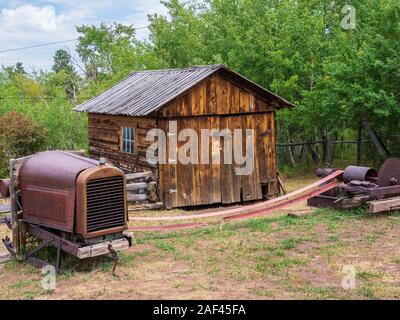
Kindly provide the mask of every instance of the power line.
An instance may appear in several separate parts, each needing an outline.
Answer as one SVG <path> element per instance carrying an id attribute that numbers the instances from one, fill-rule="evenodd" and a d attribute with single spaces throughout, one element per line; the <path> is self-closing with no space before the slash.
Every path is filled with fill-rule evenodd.
<path id="1" fill-rule="evenodd" d="M 3 53 L 16 51 L 28 49 L 39 47 L 47 46 L 57 44 L 68 42 L 70 42 L 78 40 L 78 38 L 74 39 L 66 40 L 62 41 L 52 42 L 40 44 L 29 46 L 22 47 L 10 49 L 5 50 L 1 50 L 0 53 Z"/>
<path id="2" fill-rule="evenodd" d="M 23 47 L 15 48 L 4 50 L 0 50 L 0 53 L 4 53 L 18 51 L 23 50 L 40 47 L 47 46 L 51 45 L 64 43 L 69 42 L 76 41 L 80 38 L 74 38 L 76 39 L 72 39 L 60 41 L 46 43 L 28 46 Z M 148 26 L 145 26 L 141 27 L 135 28 L 135 30 L 139 30 L 143 29 L 148 28 Z"/>

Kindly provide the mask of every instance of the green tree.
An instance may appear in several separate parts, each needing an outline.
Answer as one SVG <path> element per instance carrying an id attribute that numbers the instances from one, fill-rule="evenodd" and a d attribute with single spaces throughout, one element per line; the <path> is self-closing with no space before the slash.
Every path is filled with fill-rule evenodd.
<path id="1" fill-rule="evenodd" d="M 134 27 L 115 23 L 109 25 L 102 23 L 99 27 L 86 25 L 76 28 L 81 35 L 76 49 L 85 65 L 86 74 L 88 78 L 94 81 L 99 81 L 100 75 L 111 75 L 115 73 L 122 72 L 126 73 L 128 68 L 134 66 L 134 46 L 136 42 L 135 35 L 135 31 Z"/>
<path id="2" fill-rule="evenodd" d="M 344 126 L 355 131 L 361 119 L 367 119 L 391 146 L 396 149 L 396 138 L 389 132 L 394 132 L 399 125 L 400 100 L 398 88 L 400 83 L 399 50 L 400 41 L 399 24 L 399 2 L 395 0 L 363 0 L 351 1 L 356 10 L 356 30 L 344 29 L 340 24 L 345 14 L 341 12 L 347 1 L 328 2 L 320 0 L 301 1 L 291 0 L 212 0 L 208 2 L 188 1 L 184 3 L 174 0 L 164 2 L 169 11 L 170 18 L 155 16 L 150 19 L 150 38 L 154 53 L 169 66 L 175 67 L 193 64 L 223 62 L 256 82 L 295 103 L 298 108 L 281 112 L 278 117 L 279 139 L 285 142 L 289 139 L 306 140 L 325 138 L 326 134 L 335 137 Z"/>
<path id="3" fill-rule="evenodd" d="M 53 71 L 57 73 L 64 71 L 69 74 L 71 74 L 75 72 L 74 67 L 72 63 L 72 59 L 71 56 L 67 50 L 63 49 L 58 49 L 60 50 L 57 50 L 54 56 L 54 62 L 52 68 Z"/>
<path id="4" fill-rule="evenodd" d="M 0 130 L 0 172 L 1 176 L 8 176 L 8 159 L 13 158 L 17 158 L 32 154 L 38 151 L 46 149 L 46 138 L 47 130 L 40 125 L 33 123 L 29 117 L 20 113 L 10 112 L 0 117 L 0 128 L 7 128 L 7 130 Z"/>
<path id="5" fill-rule="evenodd" d="M 23 63 L 21 62 L 17 62 L 14 68 L 14 72 L 20 74 L 26 74 L 26 71 L 24 70 Z"/>
<path id="6" fill-rule="evenodd" d="M 58 49 L 53 57 L 54 61 L 52 69 L 57 75 L 54 80 L 57 82 L 57 86 L 63 86 L 66 94 L 69 99 L 74 99 L 78 91 L 79 84 L 80 78 L 75 69 L 73 65 L 71 56 L 67 50 L 63 49 Z"/>

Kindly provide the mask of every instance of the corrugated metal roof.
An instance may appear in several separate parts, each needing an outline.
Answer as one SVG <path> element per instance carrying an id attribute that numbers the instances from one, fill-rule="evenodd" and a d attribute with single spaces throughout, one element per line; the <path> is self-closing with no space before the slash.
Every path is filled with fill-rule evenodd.
<path id="1" fill-rule="evenodd" d="M 247 79 L 221 64 L 216 65 L 200 66 L 179 69 L 171 69 L 140 71 L 134 72 L 117 84 L 99 95 L 80 105 L 74 108 L 75 111 L 102 114 L 140 116 L 145 116 L 161 108 L 170 101 L 184 93 L 197 84 L 218 70 L 222 69 L 248 82 L 253 86 L 257 86 L 258 89 L 278 100 L 284 106 L 294 106 L 288 102 Z"/>

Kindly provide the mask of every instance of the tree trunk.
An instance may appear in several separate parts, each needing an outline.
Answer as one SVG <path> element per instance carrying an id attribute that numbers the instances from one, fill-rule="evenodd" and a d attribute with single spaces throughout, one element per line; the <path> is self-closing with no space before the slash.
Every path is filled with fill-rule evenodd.
<path id="1" fill-rule="evenodd" d="M 374 130 L 372 129 L 367 120 L 365 120 L 363 121 L 364 127 L 374 144 L 378 152 L 382 157 L 383 159 L 387 159 L 389 156 L 389 152 L 386 147 L 381 140 Z"/>
<path id="2" fill-rule="evenodd" d="M 288 150 L 289 156 L 290 161 L 293 167 L 296 167 L 296 162 L 294 156 L 293 151 L 291 146 L 288 146 Z M 291 142 L 291 138 L 289 130 L 287 131 L 288 133 L 288 140 L 290 144 Z"/>
<path id="3" fill-rule="evenodd" d="M 333 164 L 336 153 L 337 144 L 336 143 L 332 146 L 331 151 L 330 160 L 330 164 Z M 338 141 L 338 131 L 335 131 L 334 136 L 334 141 Z"/>
<path id="4" fill-rule="evenodd" d="M 362 149 L 361 146 L 362 140 L 361 142 L 362 136 L 362 126 L 360 121 L 358 128 L 357 143 L 357 160 L 356 162 L 358 167 L 361 163 L 361 153 Z"/>
<path id="5" fill-rule="evenodd" d="M 324 163 L 325 164 L 329 166 L 329 147 L 328 134 L 326 129 L 325 129 L 321 132 L 322 144 L 322 160 Z"/>
<path id="6" fill-rule="evenodd" d="M 340 147 L 341 153 L 341 159 L 343 162 L 344 154 L 344 149 L 345 147 L 343 141 L 344 143 L 345 135 L 345 126 L 344 124 L 342 128 L 341 143 L 342 141 L 341 145 L 341 149 Z"/>
<path id="7" fill-rule="evenodd" d="M 318 163 L 319 162 L 319 158 L 317 152 L 315 152 L 311 143 L 310 142 L 307 146 L 309 149 L 312 159 L 314 163 Z"/>

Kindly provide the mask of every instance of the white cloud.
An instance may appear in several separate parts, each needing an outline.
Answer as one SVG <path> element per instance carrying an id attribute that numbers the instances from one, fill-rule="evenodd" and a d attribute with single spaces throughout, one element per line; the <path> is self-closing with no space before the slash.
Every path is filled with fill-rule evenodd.
<path id="1" fill-rule="evenodd" d="M 2 27 L 11 30 L 22 27 L 25 28 L 33 28 L 45 31 L 51 31 L 56 29 L 56 15 L 55 8 L 52 6 L 37 7 L 30 5 L 22 5 L 13 9 L 9 9 L 5 8 L 1 10 L 0 15 L 0 19 Z"/>
<path id="2" fill-rule="evenodd" d="M 129 1 L 121 0 L 34 0 L 20 0 L 4 1 L 0 0 L 0 51 L 15 48 L 51 42 L 73 39 L 79 37 L 74 26 L 85 24 L 98 24 L 103 21 L 108 22 L 114 21 L 128 24 L 132 24 L 136 27 L 147 26 L 147 15 L 153 13 L 166 14 L 166 10 L 159 0 L 133 0 Z M 21 61 L 28 70 L 37 69 L 49 69 L 52 64 L 52 58 L 56 50 L 60 48 L 67 48 L 74 54 L 74 42 L 5 53 L 0 53 L 0 65 L 12 65 Z M 137 30 L 137 37 L 142 39 L 148 37 L 148 29 Z"/>

